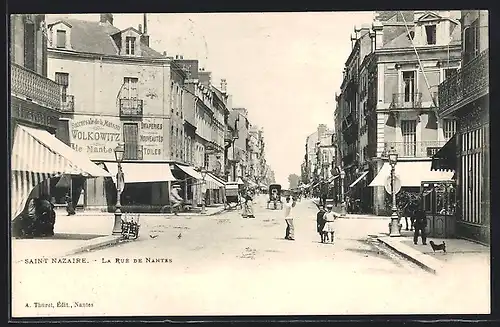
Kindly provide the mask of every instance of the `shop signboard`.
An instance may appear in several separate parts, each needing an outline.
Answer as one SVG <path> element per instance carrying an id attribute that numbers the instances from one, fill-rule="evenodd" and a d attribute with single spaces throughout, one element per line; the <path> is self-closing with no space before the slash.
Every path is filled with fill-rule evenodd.
<path id="1" fill-rule="evenodd" d="M 151 160 L 151 161 L 163 159 L 164 135 L 164 126 L 163 119 L 159 118 L 144 118 L 140 124 L 139 135 L 139 144 L 141 144 L 143 148 L 143 160 Z"/>
<path id="2" fill-rule="evenodd" d="M 70 144 L 73 149 L 78 152 L 86 153 L 91 160 L 104 160 L 115 161 L 114 150 L 120 141 L 122 143 L 122 129 L 119 117 L 85 116 L 78 115 L 74 117 L 70 124 Z"/>

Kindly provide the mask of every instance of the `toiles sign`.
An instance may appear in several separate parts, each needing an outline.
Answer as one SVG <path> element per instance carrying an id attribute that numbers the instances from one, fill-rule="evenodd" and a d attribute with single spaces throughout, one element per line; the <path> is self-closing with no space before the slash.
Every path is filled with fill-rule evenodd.
<path id="1" fill-rule="evenodd" d="M 144 160 L 162 160 L 163 158 L 164 130 L 163 119 L 157 118 L 144 118 L 140 124 L 139 135 L 139 142 L 143 147 L 143 156 Z"/>
<path id="2" fill-rule="evenodd" d="M 118 143 L 122 141 L 122 130 L 120 121 L 118 117 L 81 116 L 77 116 L 72 121 L 70 125 L 70 140 L 71 146 L 75 151 L 85 153 L 93 160 L 115 160 L 114 150 L 118 144 Z"/>

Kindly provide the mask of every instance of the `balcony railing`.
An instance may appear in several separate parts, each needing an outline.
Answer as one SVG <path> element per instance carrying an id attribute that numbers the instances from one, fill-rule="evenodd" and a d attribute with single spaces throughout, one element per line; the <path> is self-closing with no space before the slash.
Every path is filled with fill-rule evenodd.
<path id="1" fill-rule="evenodd" d="M 130 143 L 125 143 L 124 146 L 125 151 L 123 156 L 123 160 L 143 160 L 143 146 L 138 144 Z"/>
<path id="2" fill-rule="evenodd" d="M 433 156 L 441 147 L 445 145 L 446 141 L 421 141 L 419 142 L 385 142 L 384 147 L 384 151 L 383 156 L 387 156 L 390 151 L 391 151 L 392 147 L 398 156 L 403 158 L 407 157 L 416 158 L 429 158 Z"/>
<path id="3" fill-rule="evenodd" d="M 485 50 L 455 73 L 446 79 L 440 84 L 438 89 L 439 93 L 440 105 L 438 111 L 439 114 L 443 113 L 453 108 L 457 104 L 462 103 L 461 106 L 466 104 L 489 92 L 489 50 Z"/>
<path id="4" fill-rule="evenodd" d="M 32 101 L 45 107 L 57 110 L 61 110 L 62 89 L 60 85 L 49 79 L 17 64 L 11 63 L 11 94 L 26 100 Z"/>
<path id="5" fill-rule="evenodd" d="M 422 104 L 422 93 L 394 93 L 390 107 L 392 109 L 407 109 L 420 108 Z"/>
<path id="6" fill-rule="evenodd" d="M 134 98 L 124 98 L 120 99 L 120 117 L 142 117 L 143 115 L 143 100 L 141 100 Z"/>
<path id="7" fill-rule="evenodd" d="M 74 96 L 72 95 L 66 95 L 66 99 L 63 99 L 61 102 L 61 112 L 74 112 Z"/>

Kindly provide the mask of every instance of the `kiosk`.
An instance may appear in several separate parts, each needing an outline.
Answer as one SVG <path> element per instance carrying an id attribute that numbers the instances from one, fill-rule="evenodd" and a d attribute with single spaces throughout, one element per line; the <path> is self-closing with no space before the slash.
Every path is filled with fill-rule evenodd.
<path id="1" fill-rule="evenodd" d="M 421 184 L 422 204 L 427 218 L 427 227 L 426 232 L 429 237 L 442 238 L 451 238 L 455 237 L 456 216 L 455 217 L 456 207 L 456 181 L 422 181 Z"/>

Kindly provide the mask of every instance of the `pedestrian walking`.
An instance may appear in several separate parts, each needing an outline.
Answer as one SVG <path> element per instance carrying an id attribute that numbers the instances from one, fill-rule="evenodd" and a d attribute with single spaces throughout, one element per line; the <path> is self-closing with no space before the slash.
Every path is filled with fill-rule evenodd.
<path id="1" fill-rule="evenodd" d="M 422 240 L 422 244 L 426 246 L 426 235 L 427 219 L 424 211 L 421 207 L 420 205 L 413 211 L 414 229 L 414 236 L 413 241 L 416 246 L 418 242 L 418 237 L 420 236 Z"/>
<path id="2" fill-rule="evenodd" d="M 286 197 L 286 202 L 284 206 L 285 217 L 285 221 L 287 225 L 286 230 L 285 239 L 290 240 L 295 240 L 294 237 L 294 233 L 293 214 L 293 210 L 292 210 L 295 206 L 295 202 L 290 195 Z"/>
<path id="3" fill-rule="evenodd" d="M 329 240 L 333 245 L 334 241 L 334 237 L 335 229 L 334 223 L 338 217 L 338 215 L 332 210 L 333 208 L 333 204 L 332 206 L 331 204 L 327 206 L 327 211 L 324 215 L 324 219 L 325 223 L 323 228 L 322 230 L 326 236 L 327 239 L 328 237 L 328 233 L 330 233 L 330 240 Z"/>
<path id="4" fill-rule="evenodd" d="M 77 214 L 73 206 L 72 199 L 69 193 L 66 193 L 65 197 L 66 207 L 67 214 L 68 216 Z"/>
<path id="5" fill-rule="evenodd" d="M 318 208 L 319 208 L 319 210 L 317 214 L 317 231 L 320 236 L 321 240 L 321 244 L 325 242 L 325 235 L 327 240 L 328 239 L 328 235 L 327 234 L 323 232 L 323 230 L 325 223 L 324 216 L 326 212 L 323 206 L 320 205 Z"/>
<path id="6" fill-rule="evenodd" d="M 244 210 L 247 218 L 255 218 L 254 214 L 253 213 L 253 195 L 252 191 L 247 191 L 244 197 L 245 201 L 244 206 Z"/>

